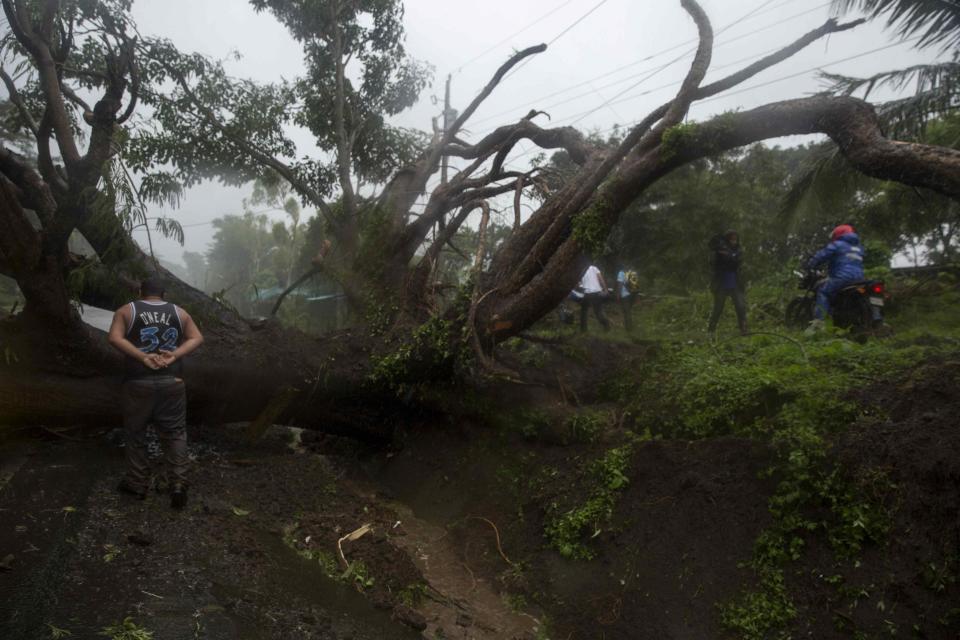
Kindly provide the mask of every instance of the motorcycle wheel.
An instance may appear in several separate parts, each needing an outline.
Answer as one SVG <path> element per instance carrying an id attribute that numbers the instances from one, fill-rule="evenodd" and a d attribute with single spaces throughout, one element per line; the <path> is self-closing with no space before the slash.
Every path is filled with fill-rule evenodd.
<path id="1" fill-rule="evenodd" d="M 850 332 L 857 335 L 866 335 L 873 329 L 873 323 L 870 305 L 866 297 L 860 295 L 846 294 L 839 302 L 835 319 L 835 324 L 842 328 L 849 328 Z"/>
<path id="2" fill-rule="evenodd" d="M 813 302 L 810 298 L 804 297 L 796 297 L 787 306 L 785 314 L 785 323 L 788 328 L 795 329 L 802 329 L 808 326 L 813 319 Z"/>

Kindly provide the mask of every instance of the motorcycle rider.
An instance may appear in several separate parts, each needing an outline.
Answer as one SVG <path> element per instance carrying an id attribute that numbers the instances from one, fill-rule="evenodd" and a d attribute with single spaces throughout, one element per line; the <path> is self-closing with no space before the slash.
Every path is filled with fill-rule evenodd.
<path id="1" fill-rule="evenodd" d="M 863 264 L 865 253 L 855 229 L 850 224 L 842 224 L 833 229 L 830 242 L 807 262 L 806 268 L 811 271 L 824 263 L 828 263 L 828 279 L 817 289 L 816 304 L 814 318 L 808 330 L 815 331 L 823 328 L 825 319 L 831 309 L 831 301 L 835 293 L 846 286 L 865 280 Z"/>

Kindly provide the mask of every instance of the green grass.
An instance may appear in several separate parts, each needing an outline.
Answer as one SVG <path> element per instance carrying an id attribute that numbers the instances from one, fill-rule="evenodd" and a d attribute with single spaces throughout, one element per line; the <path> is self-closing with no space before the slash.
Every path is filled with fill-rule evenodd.
<path id="1" fill-rule="evenodd" d="M 114 640 L 151 640 L 154 633 L 140 626 L 131 618 L 127 616 L 124 620 L 103 628 L 99 635 Z"/>
<path id="2" fill-rule="evenodd" d="M 923 362 L 956 356 L 960 351 L 960 292 L 949 277 L 934 284 L 935 295 L 897 295 L 897 291 L 916 293 L 918 288 L 908 282 L 893 282 L 894 298 L 886 311 L 893 335 L 857 343 L 844 332 L 830 329 L 812 337 L 783 327 L 780 311 L 795 292 L 776 286 L 755 287 L 748 292 L 751 328 L 757 335 L 737 336 L 733 308 L 727 308 L 715 342 L 704 331 L 712 300 L 706 291 L 685 297 L 662 297 L 647 305 L 642 299 L 634 310 L 635 333 L 628 335 L 619 325 L 619 311 L 609 307 L 616 328 L 607 334 L 591 324 L 591 337 L 618 343 L 640 340 L 656 341 L 662 348 L 638 363 L 634 362 L 601 385 L 603 400 L 616 402 L 627 410 L 626 425 L 645 439 L 699 439 L 732 436 L 768 443 L 775 455 L 767 473 L 776 483 L 768 505 L 774 522 L 758 537 L 749 565 L 756 574 L 755 586 L 718 604 L 721 623 L 736 636 L 748 640 L 789 637 L 791 625 L 799 614 L 791 596 L 787 569 L 802 559 L 813 539 L 827 544 L 838 562 L 853 564 L 868 545 L 884 545 L 892 519 L 892 506 L 897 489 L 881 470 L 866 468 L 855 472 L 835 466 L 830 447 L 839 435 L 860 421 L 881 419 L 880 410 L 857 403 L 855 391 L 875 384 L 917 374 Z M 620 488 L 595 479 L 586 501 L 570 510 L 549 509 L 546 533 L 550 545 L 566 557 L 588 559 L 595 555 L 587 540 L 611 519 Z"/>

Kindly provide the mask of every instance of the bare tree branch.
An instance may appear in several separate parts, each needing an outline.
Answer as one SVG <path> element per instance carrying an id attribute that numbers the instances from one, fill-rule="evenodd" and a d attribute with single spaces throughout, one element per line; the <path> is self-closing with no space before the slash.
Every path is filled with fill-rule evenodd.
<path id="1" fill-rule="evenodd" d="M 446 147 L 446 154 L 467 159 L 479 157 L 487 153 L 501 149 L 508 143 L 514 144 L 520 140 L 527 139 L 545 149 L 554 149 L 561 148 L 567 151 L 573 161 L 578 164 L 585 162 L 587 156 L 596 151 L 595 147 L 586 142 L 581 133 L 572 127 L 563 127 L 544 129 L 527 119 L 523 119 L 515 124 L 499 127 L 474 145 L 451 144 Z"/>
<path id="2" fill-rule="evenodd" d="M 4 177 L 0 177 L 0 221 L 4 230 L 0 237 L 0 250 L 16 276 L 20 276 L 34 267 L 40 256 L 40 238 L 39 234 L 28 221 L 21 205 L 14 193 L 11 182 Z"/>
<path id="3" fill-rule="evenodd" d="M 289 294 L 315 275 L 321 270 L 316 267 L 312 267 L 293 282 L 282 292 L 280 294 L 271 310 L 270 316 L 275 317 L 285 299 Z"/>
<path id="4" fill-rule="evenodd" d="M 44 226 L 49 225 L 51 218 L 57 207 L 54 197 L 44 180 L 30 165 L 29 160 L 0 145 L 0 173 L 19 189 L 23 198 L 22 204 L 35 212 Z"/>
<path id="5" fill-rule="evenodd" d="M 697 88 L 704 77 L 709 66 L 712 54 L 713 34 L 709 19 L 695 0 L 682 0 L 681 4 L 695 22 L 699 36 L 699 45 L 695 56 L 680 88 L 662 118 L 652 113 L 639 125 L 633 128 L 616 150 L 609 154 L 595 167 L 585 166 L 575 180 L 576 190 L 560 203 L 560 209 L 554 216 L 538 218 L 535 222 L 547 225 L 541 234 L 515 234 L 507 241 L 532 242 L 529 251 L 514 250 L 514 254 L 521 258 L 521 262 L 514 266 L 497 265 L 502 273 L 509 268 L 508 281 L 503 290 L 510 293 L 518 291 L 538 273 L 569 234 L 572 217 L 583 209 L 591 199 L 599 200 L 603 198 L 597 191 L 603 183 L 635 145 L 642 145 L 652 141 L 658 141 L 666 129 L 682 120 L 688 109 Z"/>
<path id="6" fill-rule="evenodd" d="M 61 83 L 61 88 L 65 97 L 78 106 L 86 112 L 92 113 L 92 109 L 89 104 L 74 91 L 70 86 L 65 83 Z"/>
<path id="7" fill-rule="evenodd" d="M 521 221 L 521 199 L 524 186 L 524 177 L 522 176 L 517 180 L 514 195 L 514 221 L 513 230 L 515 231 L 520 227 Z"/>
<path id="8" fill-rule="evenodd" d="M 676 167 L 706 154 L 705 148 L 720 152 L 765 139 L 789 135 L 824 133 L 836 143 L 846 159 L 862 172 L 873 177 L 931 189 L 955 199 L 960 199 L 960 151 L 951 148 L 890 140 L 884 137 L 880 120 L 870 104 L 853 98 L 819 96 L 775 103 L 709 121 L 694 128 L 693 135 L 665 158 L 658 158 L 657 169 L 650 177 L 657 178 Z"/>
<path id="9" fill-rule="evenodd" d="M 464 124 L 496 87 L 508 71 L 525 58 L 546 50 L 546 45 L 539 45 L 522 50 L 515 54 L 497 70 L 492 78 L 484 88 L 450 126 L 446 132 L 435 135 L 435 140 L 409 173 L 404 173 L 402 181 L 397 181 L 396 185 L 401 187 L 399 193 L 390 188 L 385 194 L 385 199 L 390 202 L 390 206 L 401 215 L 406 215 L 418 196 L 424 193 L 428 179 L 438 170 L 440 160 L 449 144 L 457 138 L 457 134 Z"/>
<path id="10" fill-rule="evenodd" d="M 19 43 L 32 55 L 39 78 L 39 85 L 44 95 L 53 131 L 55 132 L 60 152 L 68 169 L 80 163 L 81 157 L 71 128 L 71 124 L 60 88 L 59 76 L 55 60 L 48 43 L 43 40 L 41 35 L 35 33 L 22 0 L 0 0 L 12 30 Z M 44 21 L 48 10 L 60 8 L 58 0 L 47 0 L 45 7 Z"/>

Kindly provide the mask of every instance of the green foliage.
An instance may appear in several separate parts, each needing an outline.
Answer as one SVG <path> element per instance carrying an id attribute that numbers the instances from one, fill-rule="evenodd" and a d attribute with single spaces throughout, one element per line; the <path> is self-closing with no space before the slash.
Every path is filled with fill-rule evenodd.
<path id="1" fill-rule="evenodd" d="M 612 518 L 618 495 L 630 481 L 627 474 L 633 447 L 628 444 L 610 450 L 590 465 L 587 480 L 590 484 L 590 492 L 585 502 L 573 508 L 561 512 L 558 503 L 551 504 L 544 532 L 549 544 L 563 556 L 570 559 L 588 560 L 593 558 L 595 552 L 584 543 L 583 536 L 587 533 L 593 538 L 600 534 L 604 525 Z"/>
<path id="2" fill-rule="evenodd" d="M 350 562 L 345 570 L 341 571 L 340 566 L 333 554 L 318 549 L 302 547 L 294 534 L 297 525 L 291 525 L 284 528 L 284 534 L 283 538 L 286 545 L 293 549 L 302 557 L 312 562 L 316 562 L 323 574 L 329 578 L 343 582 L 354 584 L 363 589 L 371 588 L 375 583 L 375 579 L 371 576 L 368 568 L 364 562 L 359 560 Z"/>
<path id="3" fill-rule="evenodd" d="M 490 417 L 506 433 L 516 433 L 529 440 L 535 440 L 549 427 L 553 417 L 543 410 L 532 408 L 525 408 L 518 411 L 507 411 L 497 408 L 492 408 Z"/>
<path id="4" fill-rule="evenodd" d="M 98 635 L 106 637 L 112 640 L 150 640 L 154 637 L 152 632 L 138 625 L 131 617 L 127 617 L 121 622 L 105 627 Z"/>
<path id="5" fill-rule="evenodd" d="M 596 257 L 601 256 L 605 253 L 605 246 L 610 230 L 610 224 L 605 220 L 601 202 L 595 202 L 592 206 L 578 213 L 573 219 L 573 236 L 582 250 L 589 255 Z"/>
<path id="6" fill-rule="evenodd" d="M 578 412 L 569 419 L 566 425 L 572 440 L 576 442 L 593 442 L 597 440 L 605 429 L 613 423 L 614 416 L 611 411 L 586 409 Z"/>
<path id="7" fill-rule="evenodd" d="M 452 336 L 453 322 L 444 318 L 435 316 L 426 322 L 420 325 L 412 332 L 411 337 L 384 355 L 374 356 L 372 369 L 368 377 L 369 383 L 384 385 L 400 394 L 420 381 L 432 381 L 451 369 L 457 356 L 456 343 Z"/>
<path id="8" fill-rule="evenodd" d="M 419 607 L 421 603 L 427 595 L 428 591 L 428 586 L 424 583 L 418 582 L 409 585 L 397 592 L 397 600 L 401 603 L 408 607 L 413 608 Z"/>
<path id="9" fill-rule="evenodd" d="M 315 562 L 318 564 L 323 574 L 330 578 L 337 579 L 341 576 L 339 564 L 333 554 L 319 549 L 305 548 L 300 546 L 294 534 L 297 525 L 292 525 L 284 528 L 283 540 L 286 545 L 297 552 L 300 556 L 307 560 Z"/>
<path id="10" fill-rule="evenodd" d="M 189 278 L 208 293 L 217 291 L 236 309 L 246 315 L 269 315 L 278 295 L 310 268 L 310 261 L 324 240 L 319 225 L 301 222 L 302 212 L 289 184 L 274 173 L 268 173 L 265 178 L 255 181 L 250 198 L 244 199 L 244 212 L 239 215 L 229 214 L 213 220 L 214 238 L 205 256 L 187 252 L 183 257 L 189 268 Z M 314 322 L 312 311 L 302 304 L 295 310 L 298 300 L 303 303 L 308 296 L 337 295 L 341 288 L 326 274 L 316 274 L 297 288 L 287 297 L 281 310 L 281 319 L 302 328 L 309 328 L 321 322 Z M 284 213 L 287 223 L 267 216 L 269 212 Z"/>
<path id="11" fill-rule="evenodd" d="M 744 640 L 787 640 L 792 636 L 783 629 L 797 617 L 797 611 L 789 596 L 782 571 L 771 570 L 764 573 L 757 590 L 747 592 L 721 608 L 721 622 L 724 627 L 734 632 Z"/>
<path id="12" fill-rule="evenodd" d="M 700 127 L 697 123 L 681 123 L 668 128 L 663 134 L 660 147 L 660 155 L 663 161 L 667 161 L 674 157 L 682 148 L 690 144 L 695 139 Z"/>
<path id="13" fill-rule="evenodd" d="M 803 149 L 780 149 L 757 145 L 693 162 L 677 169 L 647 188 L 641 196 L 621 214 L 610 234 L 609 246 L 618 263 L 636 270 L 642 282 L 642 293 L 674 293 L 707 288 L 711 277 L 709 244 L 712 237 L 730 228 L 738 229 L 744 250 L 744 277 L 750 282 L 781 270 L 787 259 L 801 256 L 807 245 L 815 245 L 808 229 L 788 230 L 777 216 L 789 182 L 807 151 Z M 663 145 L 667 153 L 696 131 L 697 125 L 679 125 L 667 130 Z"/>
<path id="14" fill-rule="evenodd" d="M 52 623 L 47 622 L 47 626 L 50 631 L 50 636 L 51 640 L 59 640 L 65 638 L 72 637 L 72 632 L 67 629 L 57 627 Z"/>
<path id="15" fill-rule="evenodd" d="M 884 470 L 866 467 L 855 470 L 837 466 L 830 454 L 833 440 L 861 419 L 878 417 L 876 409 L 859 405 L 851 395 L 854 390 L 899 375 L 931 357 L 942 357 L 945 349 L 960 348 L 960 323 L 955 310 L 960 298 L 951 284 L 935 298 L 913 298 L 887 319 L 898 327 L 897 338 L 859 343 L 827 333 L 816 337 L 792 336 L 779 326 L 778 313 L 757 317 L 756 327 L 775 334 L 707 343 L 691 334 L 676 317 L 690 312 L 691 299 L 667 298 L 642 316 L 641 323 L 648 335 L 684 338 L 676 343 L 663 342 L 657 353 L 617 375 L 605 390 L 605 398 L 625 404 L 635 431 L 644 430 L 655 438 L 710 438 L 727 435 L 753 439 L 770 445 L 774 455 L 766 473 L 775 481 L 768 505 L 773 521 L 757 538 L 749 565 L 756 573 L 757 585 L 719 605 L 723 624 L 740 638 L 786 638 L 798 610 L 791 599 L 788 581 L 792 564 L 802 559 L 812 545 L 832 553 L 836 563 L 855 564 L 866 547 L 886 544 L 899 491 Z M 753 313 L 774 302 L 777 289 L 760 287 L 753 292 Z M 941 559 L 934 560 L 930 584 L 943 584 L 949 573 Z M 841 582 L 833 581 L 839 599 L 850 599 Z M 905 284 L 892 282 L 895 291 Z"/>
<path id="16" fill-rule="evenodd" d="M 353 138 L 351 155 L 355 174 L 365 182 L 384 183 L 398 167 L 408 164 L 422 147 L 425 140 L 422 133 L 390 125 L 388 119 L 413 105 L 421 92 L 429 83 L 433 71 L 429 66 L 408 56 L 404 46 L 403 5 L 397 0 L 364 0 L 347 4 L 330 0 L 251 0 L 255 10 L 272 12 L 303 45 L 307 75 L 290 86 L 303 107 L 295 113 L 294 122 L 311 130 L 320 148 L 337 149 L 338 135 L 331 116 L 336 110 L 336 73 L 338 64 L 352 64 L 352 72 L 345 79 L 345 95 L 346 127 Z"/>
<path id="17" fill-rule="evenodd" d="M 347 568 L 340 576 L 340 580 L 347 582 L 353 583 L 362 589 L 368 589 L 375 585 L 375 579 L 371 576 L 368 568 L 363 561 L 358 560 L 349 563 Z"/>

